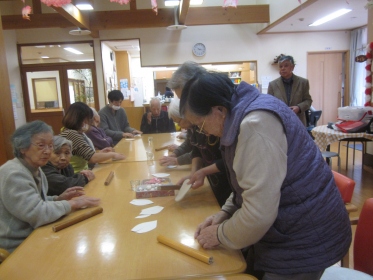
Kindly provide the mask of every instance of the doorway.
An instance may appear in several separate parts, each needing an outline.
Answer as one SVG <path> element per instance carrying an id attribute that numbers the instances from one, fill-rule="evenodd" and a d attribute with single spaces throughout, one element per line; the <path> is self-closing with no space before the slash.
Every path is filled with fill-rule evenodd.
<path id="1" fill-rule="evenodd" d="M 321 118 L 318 122 L 318 125 L 325 125 L 329 122 L 336 122 L 338 117 L 338 108 L 342 106 L 348 102 L 348 87 L 346 84 L 347 79 L 346 78 L 347 73 L 345 69 L 348 69 L 346 63 L 348 60 L 348 51 L 340 51 L 336 52 L 329 52 L 307 53 L 307 75 L 310 85 L 310 94 L 313 100 L 312 106 L 317 110 L 322 110 Z"/>

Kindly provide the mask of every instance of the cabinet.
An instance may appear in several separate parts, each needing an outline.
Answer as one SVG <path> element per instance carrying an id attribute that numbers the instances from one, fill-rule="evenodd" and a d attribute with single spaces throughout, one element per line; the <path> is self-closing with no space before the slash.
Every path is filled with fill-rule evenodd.
<path id="1" fill-rule="evenodd" d="M 241 80 L 241 72 L 230 72 L 229 71 L 228 76 L 235 85 L 236 85 L 240 84 Z"/>

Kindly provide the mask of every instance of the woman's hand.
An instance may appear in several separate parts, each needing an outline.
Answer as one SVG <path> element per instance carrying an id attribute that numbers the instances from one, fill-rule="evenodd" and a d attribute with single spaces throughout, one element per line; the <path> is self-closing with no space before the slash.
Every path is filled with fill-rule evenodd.
<path id="1" fill-rule="evenodd" d="M 134 134 L 130 133 L 123 133 L 122 136 L 124 138 L 133 138 L 134 136 Z"/>
<path id="2" fill-rule="evenodd" d="M 138 130 L 133 130 L 132 133 L 134 135 L 141 134 L 139 135 L 143 134 L 143 132 Z"/>
<path id="3" fill-rule="evenodd" d="M 205 173 L 204 175 L 203 169 L 199 169 L 201 170 L 197 170 L 190 178 L 189 183 L 192 184 L 192 188 L 195 189 L 196 189 L 204 185 Z"/>
<path id="4" fill-rule="evenodd" d="M 80 173 L 85 176 L 88 180 L 89 181 L 93 180 L 95 177 L 94 173 L 90 170 L 82 170 Z"/>
<path id="5" fill-rule="evenodd" d="M 210 249 L 215 247 L 219 245 L 220 243 L 217 237 L 217 230 L 219 225 L 230 217 L 226 212 L 222 211 L 220 211 L 214 215 L 210 216 L 203 222 L 198 226 L 194 236 L 198 241 L 202 247 L 206 249 Z"/>
<path id="6" fill-rule="evenodd" d="M 123 160 L 127 157 L 125 155 L 118 153 L 114 153 L 113 158 L 112 156 L 112 160 Z"/>
<path id="7" fill-rule="evenodd" d="M 75 197 L 78 197 L 84 195 L 84 192 L 83 187 L 77 186 L 66 189 L 61 195 L 59 195 L 56 199 L 56 201 L 67 200 L 69 200 Z"/>
<path id="8" fill-rule="evenodd" d="M 167 156 L 163 156 L 159 161 L 162 166 L 174 165 L 178 165 L 177 158 L 175 157 Z"/>
<path id="9" fill-rule="evenodd" d="M 173 144 L 172 144 L 168 146 L 168 151 L 172 152 L 179 147 L 179 145 Z"/>
<path id="10" fill-rule="evenodd" d="M 69 201 L 72 211 L 75 210 L 82 208 L 90 207 L 94 207 L 99 205 L 100 201 L 100 199 L 91 197 L 81 196 L 79 197 L 77 197 Z"/>
<path id="11" fill-rule="evenodd" d="M 99 152 L 105 153 L 110 152 L 114 152 L 114 148 L 111 147 L 107 147 L 103 149 Z"/>

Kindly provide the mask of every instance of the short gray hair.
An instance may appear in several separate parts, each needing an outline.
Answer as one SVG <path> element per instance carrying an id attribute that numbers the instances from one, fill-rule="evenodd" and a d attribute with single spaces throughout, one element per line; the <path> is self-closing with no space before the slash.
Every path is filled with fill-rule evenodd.
<path id="1" fill-rule="evenodd" d="M 156 97 L 152 97 L 150 100 L 149 105 L 151 106 L 152 103 L 157 102 L 161 108 L 161 101 Z"/>
<path id="2" fill-rule="evenodd" d="M 71 151 L 72 151 L 72 141 L 71 141 L 66 138 L 59 135 L 57 135 L 53 137 L 54 143 L 54 153 L 58 153 L 64 145 L 68 145 Z"/>
<path id="3" fill-rule="evenodd" d="M 184 63 L 173 73 L 171 79 L 167 82 L 167 86 L 172 89 L 182 89 L 187 82 L 195 75 L 200 73 L 201 74 L 207 72 L 205 68 L 201 66 L 197 63 L 192 61 L 188 61 Z"/>
<path id="4" fill-rule="evenodd" d="M 22 158 L 23 156 L 20 150 L 27 149 L 30 147 L 32 142 L 31 142 L 33 137 L 38 134 L 45 133 L 51 133 L 53 136 L 53 131 L 51 127 L 44 122 L 39 120 L 37 120 L 25 124 L 16 129 L 11 138 L 12 148 L 13 146 L 13 152 L 14 156 L 18 158 Z"/>
<path id="5" fill-rule="evenodd" d="M 174 117 L 179 118 L 181 119 L 182 117 L 179 110 L 180 104 L 180 100 L 178 98 L 174 98 L 170 103 L 168 109 L 168 114 L 170 118 Z"/>
<path id="6" fill-rule="evenodd" d="M 93 116 L 98 116 L 99 115 L 95 108 L 91 107 L 90 107 L 93 113 Z"/>
<path id="7" fill-rule="evenodd" d="M 279 64 L 285 61 L 289 61 L 292 65 L 295 65 L 294 58 L 292 56 L 286 55 L 284 55 L 280 57 L 278 62 Z"/>

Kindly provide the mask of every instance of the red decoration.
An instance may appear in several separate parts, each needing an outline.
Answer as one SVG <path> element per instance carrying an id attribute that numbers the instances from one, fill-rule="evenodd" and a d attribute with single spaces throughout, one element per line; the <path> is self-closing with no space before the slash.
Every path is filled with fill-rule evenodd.
<path id="1" fill-rule="evenodd" d="M 365 81 L 366 79 L 366 85 L 365 96 L 366 94 L 365 102 L 364 106 L 371 106 L 372 92 L 372 71 L 371 73 L 372 67 L 372 58 L 373 42 L 371 42 L 367 47 L 367 64 L 365 68 L 366 70 L 367 71 Z"/>

